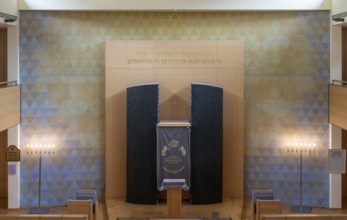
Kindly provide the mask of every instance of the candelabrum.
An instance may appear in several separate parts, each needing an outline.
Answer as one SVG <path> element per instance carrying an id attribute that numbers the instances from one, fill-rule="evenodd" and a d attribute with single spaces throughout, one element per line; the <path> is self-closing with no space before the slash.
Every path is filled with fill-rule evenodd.
<path id="1" fill-rule="evenodd" d="M 48 213 L 50 209 L 41 207 L 41 182 L 42 162 L 42 156 L 47 155 L 45 156 L 50 156 L 54 155 L 55 151 L 55 145 L 53 144 L 27 144 L 26 149 L 27 149 L 27 153 L 28 155 L 37 156 L 39 157 L 39 178 L 38 185 L 39 183 L 38 194 L 38 207 L 32 208 L 29 211 L 29 213 L 34 214 L 41 214 Z"/>
<path id="2" fill-rule="evenodd" d="M 311 207 L 303 206 L 302 203 L 302 193 L 303 195 L 302 188 L 302 180 L 303 172 L 302 174 L 303 162 L 303 157 L 311 157 L 315 156 L 316 150 L 315 151 L 316 145 L 315 143 L 300 143 L 296 142 L 294 143 L 287 143 L 287 153 L 293 155 L 299 156 L 300 158 L 300 204 L 301 205 L 297 206 L 298 205 L 292 206 L 292 212 L 306 213 L 310 213 L 312 211 Z"/>

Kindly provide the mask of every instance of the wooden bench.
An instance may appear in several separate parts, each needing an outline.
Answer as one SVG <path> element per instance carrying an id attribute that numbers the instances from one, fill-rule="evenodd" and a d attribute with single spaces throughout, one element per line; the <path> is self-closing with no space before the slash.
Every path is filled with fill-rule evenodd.
<path id="1" fill-rule="evenodd" d="M 252 191 L 252 213 L 256 214 L 256 204 L 257 200 L 273 200 L 273 193 L 272 189 L 255 189 L 253 190 Z"/>
<path id="2" fill-rule="evenodd" d="M 256 220 L 260 220 L 261 219 L 260 217 L 265 214 L 282 214 L 282 204 L 281 200 L 257 200 L 256 203 Z"/>
<path id="3" fill-rule="evenodd" d="M 84 214 L 88 216 L 88 220 L 93 220 L 93 207 L 92 200 L 68 200 L 67 208 L 68 210 L 68 214 Z"/>
<path id="4" fill-rule="evenodd" d="M 0 215 L 0 220 L 88 220 L 88 216 L 86 215 L 78 215 L 60 214 L 19 214 L 15 215 Z"/>
<path id="5" fill-rule="evenodd" d="M 97 190 L 95 189 L 80 189 L 76 192 L 76 196 L 75 200 L 87 200 L 91 199 L 92 200 L 93 208 L 93 214 L 94 212 L 93 219 L 96 220 L 97 220 L 98 212 L 98 203 Z"/>
<path id="6" fill-rule="evenodd" d="M 346 220 L 347 218 L 347 214 L 265 214 L 261 216 L 261 220 Z"/>

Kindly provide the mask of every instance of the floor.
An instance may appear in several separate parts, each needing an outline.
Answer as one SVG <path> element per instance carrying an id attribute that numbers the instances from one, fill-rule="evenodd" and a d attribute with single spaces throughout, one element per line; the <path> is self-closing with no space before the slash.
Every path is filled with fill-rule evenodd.
<path id="1" fill-rule="evenodd" d="M 336 213 L 334 214 L 346 213 L 347 215 L 347 198 L 344 198 L 343 205 L 344 205 L 342 209 L 334 209 L 318 207 L 313 207 L 312 209 L 312 213 L 315 214 L 327 214 Z M 251 200 L 247 200 L 244 204 L 243 210 L 242 212 L 242 216 L 241 220 L 253 220 L 253 217 L 251 205 Z M 282 205 L 282 213 L 287 214 L 293 213 L 291 211 L 291 206 L 289 205 Z"/>
<path id="2" fill-rule="evenodd" d="M 224 198 L 222 203 L 213 204 L 205 205 L 192 205 L 187 201 L 182 201 L 181 218 L 191 219 L 206 218 L 211 218 L 213 213 L 218 213 L 221 218 L 231 218 L 234 220 L 240 220 L 241 218 L 243 204 L 243 200 L 240 198 Z M 124 218 L 158 218 L 160 219 L 167 218 L 167 209 L 166 202 L 161 202 L 156 205 L 142 205 L 132 204 L 126 203 L 124 199 L 108 198 L 106 201 L 107 205 L 108 217 L 109 219 Z"/>
<path id="3" fill-rule="evenodd" d="M 230 199 L 224 198 L 223 203 L 214 204 L 208 205 L 192 205 L 187 202 L 183 202 L 182 207 L 182 218 L 190 219 L 195 218 L 211 218 L 213 212 L 218 212 L 221 219 L 222 218 L 228 218 L 230 217 L 234 220 L 254 220 L 252 210 L 251 203 L 250 199 L 241 200 L 243 199 Z M 167 218 L 166 213 L 166 203 L 164 202 L 157 205 L 138 205 L 126 203 L 124 200 L 118 199 L 107 199 L 106 203 L 107 211 L 107 215 L 109 220 L 114 220 L 118 218 L 116 217 L 123 218 L 125 217 L 130 218 L 161 218 L 159 219 Z M 345 198 L 343 203 L 344 205 L 343 209 L 332 209 L 326 208 L 316 207 L 312 209 L 312 213 L 320 214 L 327 213 L 347 213 L 347 198 Z M 291 205 L 283 205 L 283 213 L 291 213 Z"/>

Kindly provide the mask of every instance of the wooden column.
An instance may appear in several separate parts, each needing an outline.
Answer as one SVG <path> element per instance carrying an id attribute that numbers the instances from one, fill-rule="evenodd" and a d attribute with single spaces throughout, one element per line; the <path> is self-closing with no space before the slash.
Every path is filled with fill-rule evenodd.
<path id="1" fill-rule="evenodd" d="M 342 31 L 342 77 L 342 81 L 347 81 L 347 28 L 343 26 Z M 347 197 L 347 176 L 346 174 L 342 174 L 342 195 L 343 197 Z M 342 147 L 343 149 L 347 149 L 347 130 L 342 129 Z"/>
<path id="2" fill-rule="evenodd" d="M 168 218 L 180 218 L 181 216 L 181 207 L 182 199 L 181 188 L 179 187 L 171 187 L 167 188 L 167 202 Z"/>

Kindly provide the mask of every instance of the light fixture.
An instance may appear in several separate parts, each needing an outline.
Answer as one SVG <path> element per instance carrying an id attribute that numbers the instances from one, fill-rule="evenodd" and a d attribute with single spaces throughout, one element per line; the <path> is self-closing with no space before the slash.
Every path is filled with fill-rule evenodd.
<path id="1" fill-rule="evenodd" d="M 293 211 L 291 212 L 306 213 L 310 213 L 312 212 L 312 208 L 307 206 L 303 206 L 302 203 L 302 169 L 303 165 L 302 160 L 303 162 L 303 157 L 308 157 L 315 156 L 316 150 L 316 144 L 312 142 L 288 142 L 286 145 L 286 150 L 288 154 L 292 155 L 296 155 L 300 157 L 300 204 L 298 205 L 293 205 L 291 210 Z"/>
<path id="2" fill-rule="evenodd" d="M 0 12 L 0 18 L 4 18 L 3 19 L 5 23 L 14 22 L 17 20 L 17 16 L 8 14 L 6 13 Z"/>
<path id="3" fill-rule="evenodd" d="M 343 18 L 347 17 L 347 12 L 343 12 L 341 13 L 332 15 L 331 19 L 336 22 L 343 22 L 346 20 Z"/>
<path id="4" fill-rule="evenodd" d="M 47 156 L 51 156 L 55 154 L 55 145 L 53 144 L 27 144 L 26 146 L 27 154 L 30 155 L 35 156 L 39 156 L 39 179 L 38 184 L 39 182 L 38 197 L 38 207 L 30 208 L 29 211 L 30 214 L 45 214 L 49 212 L 49 208 L 41 207 L 41 181 L 42 161 L 42 156 L 47 155 Z"/>

